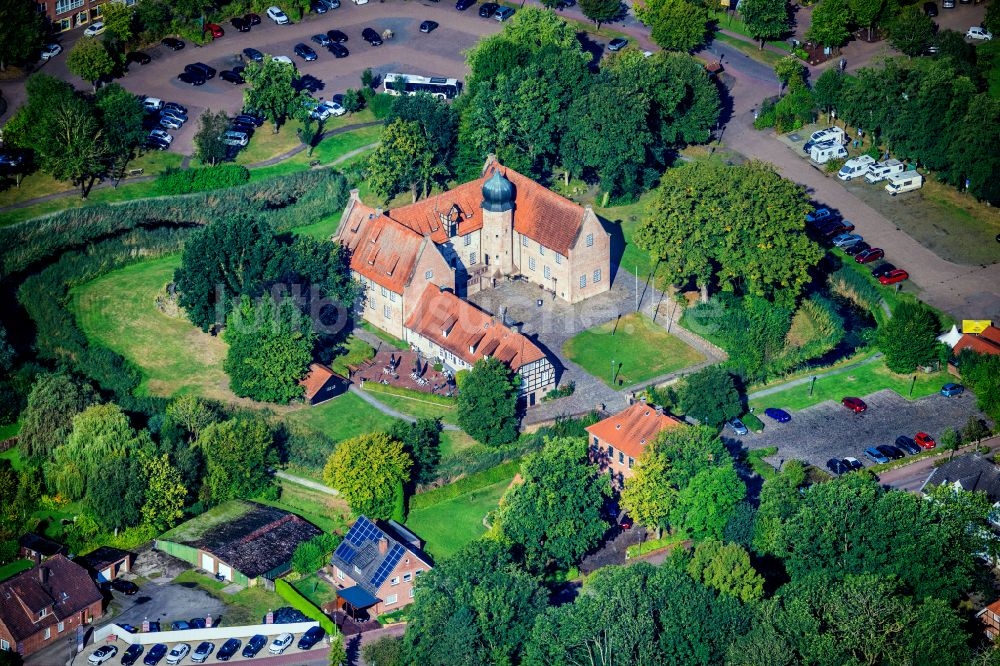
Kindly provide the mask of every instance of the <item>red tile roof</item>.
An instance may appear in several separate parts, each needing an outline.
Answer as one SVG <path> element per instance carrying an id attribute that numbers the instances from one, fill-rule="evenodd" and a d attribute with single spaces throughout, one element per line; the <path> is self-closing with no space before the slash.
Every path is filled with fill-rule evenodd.
<path id="1" fill-rule="evenodd" d="M 590 434 L 597 437 L 605 444 L 610 444 L 616 449 L 635 459 L 639 458 L 647 445 L 652 443 L 660 432 L 682 426 L 683 422 L 671 416 L 657 412 L 656 407 L 642 402 L 637 402 L 623 411 L 585 428 Z"/>
<path id="2" fill-rule="evenodd" d="M 326 384 L 331 378 L 336 377 L 346 383 L 348 380 L 334 372 L 328 367 L 319 363 L 312 363 L 309 367 L 309 373 L 298 383 L 304 387 L 304 396 L 306 400 L 311 400 Z"/>
<path id="3" fill-rule="evenodd" d="M 341 231 L 340 241 L 351 253 L 350 269 L 397 293 L 402 293 L 411 276 L 425 241 L 423 236 L 364 205 L 356 201 Z"/>
<path id="4" fill-rule="evenodd" d="M 984 338 L 1000 346 L 1000 328 L 990 325 L 985 328 L 979 335 Z"/>
<path id="5" fill-rule="evenodd" d="M 48 627 L 58 623 L 96 602 L 101 600 L 102 596 L 90 575 L 84 568 L 72 562 L 60 553 L 37 566 L 0 583 L 0 620 L 11 633 L 15 641 L 22 641 Z M 46 616 L 38 620 L 38 613 L 44 609 L 48 610 Z"/>
<path id="6" fill-rule="evenodd" d="M 434 285 L 429 283 L 405 325 L 409 329 L 430 340 L 470 364 L 488 355 L 499 360 L 516 372 L 523 365 L 545 358 L 544 353 L 525 336 L 510 329 L 473 305 Z"/>
<path id="7" fill-rule="evenodd" d="M 966 349 L 982 354 L 1000 355 L 1000 330 L 990 326 L 980 334 L 964 334 L 955 345 L 953 349 L 953 354 L 957 356 L 962 351 Z"/>
<path id="8" fill-rule="evenodd" d="M 996 615 L 1000 616 L 1000 599 L 992 603 L 980 610 L 976 615 L 978 617 L 989 611 Z"/>

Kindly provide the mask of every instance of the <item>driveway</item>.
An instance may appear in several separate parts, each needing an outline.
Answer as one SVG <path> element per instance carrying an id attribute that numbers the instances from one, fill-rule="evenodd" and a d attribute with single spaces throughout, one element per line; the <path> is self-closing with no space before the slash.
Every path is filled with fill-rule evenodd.
<path id="1" fill-rule="evenodd" d="M 169 623 L 180 620 L 188 621 L 192 618 L 203 618 L 210 614 L 216 620 L 221 617 L 225 621 L 225 604 L 198 587 L 193 583 L 160 583 L 148 582 L 141 585 L 138 593 L 130 597 L 114 592 L 114 605 L 116 609 L 114 616 L 105 616 L 101 623 L 112 621 L 118 624 L 130 624 L 139 628 L 145 619 L 161 622 L 161 628 L 166 629 Z"/>
<path id="2" fill-rule="evenodd" d="M 982 416 L 975 404 L 976 398 L 968 389 L 962 395 L 948 398 L 938 394 L 911 401 L 890 390 L 884 390 L 864 397 L 869 409 L 864 414 L 853 414 L 838 403 L 827 401 L 806 409 L 792 413 L 792 420 L 782 425 L 762 416 L 766 426 L 762 434 L 752 433 L 743 437 L 729 437 L 731 431 L 726 431 L 726 437 L 749 449 L 777 447 L 777 453 L 765 460 L 777 467 L 792 459 L 802 460 L 824 469 L 829 459 L 851 456 L 859 459 L 867 466 L 874 464 L 862 455 L 866 447 L 893 443 L 897 436 L 904 434 L 913 437 L 917 431 L 927 432 L 937 440 L 947 427 L 962 428 L 971 416 Z"/>

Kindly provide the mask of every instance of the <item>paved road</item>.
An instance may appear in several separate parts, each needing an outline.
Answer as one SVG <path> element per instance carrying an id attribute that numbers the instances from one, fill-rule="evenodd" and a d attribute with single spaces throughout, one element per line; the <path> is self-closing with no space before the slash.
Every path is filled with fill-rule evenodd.
<path id="1" fill-rule="evenodd" d="M 884 486 L 897 489 L 913 491 L 918 491 L 930 474 L 936 462 L 951 454 L 942 451 L 940 456 L 923 458 L 911 464 L 885 471 L 879 475 L 880 483 Z M 987 446 L 994 452 L 1000 448 L 1000 436 L 994 436 L 979 443 L 961 448 L 954 454 L 957 456 L 972 452 L 980 446 Z"/>

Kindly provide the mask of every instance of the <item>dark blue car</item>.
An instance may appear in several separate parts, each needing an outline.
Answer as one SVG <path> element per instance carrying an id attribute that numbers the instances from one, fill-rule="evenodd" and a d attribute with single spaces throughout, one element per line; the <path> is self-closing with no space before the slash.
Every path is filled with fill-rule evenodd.
<path id="1" fill-rule="evenodd" d="M 940 391 L 941 395 L 948 397 L 959 395 L 964 392 L 964 388 L 961 384 L 949 383 L 943 386 Z"/>
<path id="2" fill-rule="evenodd" d="M 121 664 L 124 666 L 132 666 L 144 652 L 144 646 L 140 644 L 133 644 L 126 649 L 121 658 Z"/>
<path id="3" fill-rule="evenodd" d="M 216 654 L 216 658 L 220 661 L 228 661 L 233 656 L 234 656 L 243 643 L 239 639 L 233 638 L 229 638 L 222 646 Z"/>
<path id="4" fill-rule="evenodd" d="M 301 637 L 298 642 L 297 647 L 300 650 L 309 650 L 325 636 L 325 630 L 319 626 L 314 626 L 307 630 Z"/>
<path id="5" fill-rule="evenodd" d="M 147 666 L 156 666 L 161 659 L 165 656 L 168 650 L 168 646 L 165 644 L 156 643 L 151 647 L 143 660 L 143 664 Z"/>
<path id="6" fill-rule="evenodd" d="M 267 643 L 267 637 L 258 634 L 253 636 L 247 643 L 241 653 L 243 657 L 248 658 L 254 657 Z"/>
<path id="7" fill-rule="evenodd" d="M 785 423 L 790 421 L 791 417 L 788 413 L 781 409 L 775 408 L 766 408 L 764 413 L 767 417 L 780 423 Z"/>

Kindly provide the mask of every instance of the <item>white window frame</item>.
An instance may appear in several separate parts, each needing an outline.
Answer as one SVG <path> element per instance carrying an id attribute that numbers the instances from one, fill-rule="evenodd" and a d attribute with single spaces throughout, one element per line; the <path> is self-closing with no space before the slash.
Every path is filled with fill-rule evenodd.
<path id="1" fill-rule="evenodd" d="M 394 292 L 390 291 L 389 294 L 389 298 L 390 302 L 395 303 L 396 301 L 397 294 Z"/>
<path id="2" fill-rule="evenodd" d="M 477 259 L 476 252 L 471 252 L 469 255 L 469 261 L 470 265 L 474 265 L 477 263 Z"/>
<path id="3" fill-rule="evenodd" d="M 429 280 L 433 278 L 433 271 L 431 270 L 427 270 L 429 271 L 425 271 L 425 280 Z"/>
<path id="4" fill-rule="evenodd" d="M 580 288 L 586 288 L 587 284 L 587 278 L 586 274 L 584 274 L 580 276 L 579 284 Z"/>
<path id="5" fill-rule="evenodd" d="M 410 582 L 413 576 L 409 573 L 404 573 L 403 576 L 403 582 Z"/>
<path id="6" fill-rule="evenodd" d="M 411 587 L 409 591 L 409 596 L 411 599 L 414 598 L 415 594 L 415 592 L 414 588 Z"/>
<path id="7" fill-rule="evenodd" d="M 419 577 L 423 572 L 423 570 L 422 569 L 418 569 L 414 572 L 414 576 L 417 577 Z"/>
<path id="8" fill-rule="evenodd" d="M 536 270 L 536 262 L 535 257 L 531 256 L 533 257 L 529 257 L 528 266 L 529 270 L 534 271 Z"/>
<path id="9" fill-rule="evenodd" d="M 65 627 L 65 623 L 61 621 L 57 624 L 57 633 L 61 633 L 64 631 Z"/>
<path id="10" fill-rule="evenodd" d="M 463 242 L 464 246 L 470 246 L 472 241 L 472 235 L 471 233 L 463 236 Z"/>
<path id="11" fill-rule="evenodd" d="M 521 243 L 523 247 L 528 247 L 528 240 L 527 236 L 521 235 Z"/>
<path id="12" fill-rule="evenodd" d="M 11 650 L 10 649 L 10 644 L 7 640 L 3 639 L 0 639 L 0 650 L 7 651 Z"/>
<path id="13" fill-rule="evenodd" d="M 336 573 L 336 577 L 340 580 L 344 580 L 345 576 L 343 572 L 338 568 L 337 567 Z"/>
<path id="14" fill-rule="evenodd" d="M 593 274 L 592 279 L 592 283 L 596 284 L 600 282 L 602 277 L 601 273 L 601 269 L 596 269 Z"/>
<path id="15" fill-rule="evenodd" d="M 592 247 L 594 243 L 594 238 L 593 234 L 588 234 L 585 239 L 586 248 L 587 247 Z"/>
<path id="16" fill-rule="evenodd" d="M 390 585 L 392 586 L 396 586 L 399 584 L 400 580 L 398 576 L 397 576 L 390 579 Z"/>
<path id="17" fill-rule="evenodd" d="M 388 595 L 385 603 L 387 606 L 396 604 L 399 597 L 395 594 L 391 595 Z"/>
<path id="18" fill-rule="evenodd" d="M 550 266 L 547 265 L 543 266 L 543 275 L 545 279 L 550 279 L 551 277 L 551 271 Z"/>
<path id="19" fill-rule="evenodd" d="M 385 304 L 383 310 L 383 314 L 385 319 L 392 320 L 392 309 L 389 304 Z"/>
<path id="20" fill-rule="evenodd" d="M 545 248 L 540 242 L 539 245 L 539 254 L 542 256 L 546 255 L 545 254 Z"/>
<path id="21" fill-rule="evenodd" d="M 381 293 L 382 297 L 388 297 L 388 290 L 385 286 L 381 286 Z"/>
<path id="22" fill-rule="evenodd" d="M 555 257 L 556 264 L 560 264 L 561 266 L 562 261 L 562 257 L 563 256 L 556 252 Z"/>
<path id="23" fill-rule="evenodd" d="M 49 640 L 51 637 L 51 627 L 45 627 L 44 634 L 44 640 Z"/>

